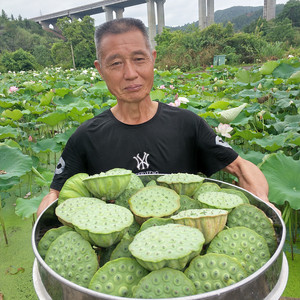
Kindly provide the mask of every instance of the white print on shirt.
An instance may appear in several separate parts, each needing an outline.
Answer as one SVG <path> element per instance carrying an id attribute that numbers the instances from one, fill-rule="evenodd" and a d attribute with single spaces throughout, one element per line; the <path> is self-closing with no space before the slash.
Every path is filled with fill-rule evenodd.
<path id="1" fill-rule="evenodd" d="M 61 174 L 64 170 L 65 166 L 65 162 L 61 156 L 55 170 L 55 174 Z"/>
<path id="2" fill-rule="evenodd" d="M 149 168 L 148 158 L 149 154 L 145 152 L 144 151 L 144 155 L 142 159 L 139 155 L 139 152 L 136 156 L 132 157 L 137 161 L 137 169 L 139 170 L 143 170 L 147 168 Z"/>
<path id="3" fill-rule="evenodd" d="M 224 146 L 222 147 L 232 148 L 228 143 L 223 141 L 221 137 L 218 136 L 217 135 L 215 139 L 216 145 Z"/>

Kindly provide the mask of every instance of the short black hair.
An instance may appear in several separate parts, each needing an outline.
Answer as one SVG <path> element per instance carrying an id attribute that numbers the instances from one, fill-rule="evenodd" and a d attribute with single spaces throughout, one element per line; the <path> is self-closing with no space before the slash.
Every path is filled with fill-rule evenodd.
<path id="1" fill-rule="evenodd" d="M 95 37 L 94 35 L 95 40 L 96 52 L 97 59 L 100 60 L 100 56 L 101 56 L 100 50 L 101 42 L 104 36 L 110 34 L 118 34 L 125 33 L 130 31 L 139 30 L 143 35 L 145 39 L 146 45 L 149 49 L 151 52 L 151 44 L 149 38 L 147 29 L 143 22 L 141 20 L 133 18 L 123 18 L 119 19 L 115 19 L 104 23 L 97 27 L 95 31 Z"/>

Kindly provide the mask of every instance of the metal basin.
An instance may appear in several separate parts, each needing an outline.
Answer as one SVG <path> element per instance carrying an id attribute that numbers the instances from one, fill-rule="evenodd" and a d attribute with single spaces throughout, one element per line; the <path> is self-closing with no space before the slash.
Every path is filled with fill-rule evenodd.
<path id="1" fill-rule="evenodd" d="M 216 182 L 221 188 L 230 188 L 237 189 L 246 194 L 252 204 L 263 210 L 269 218 L 273 221 L 278 243 L 278 248 L 266 264 L 254 273 L 239 282 L 224 288 L 209 292 L 185 297 L 176 298 L 184 300 L 210 300 L 214 299 L 223 300 L 275 300 L 279 299 L 285 288 L 288 277 L 288 266 L 286 258 L 283 252 L 283 248 L 286 236 L 286 227 L 280 215 L 270 206 L 252 194 L 245 190 L 224 182 L 210 179 L 204 181 Z M 60 276 L 49 267 L 41 257 L 37 250 L 38 242 L 47 230 L 61 225 L 55 214 L 55 209 L 57 205 L 57 199 L 39 216 L 34 226 L 32 234 L 32 246 L 36 258 L 33 270 L 33 279 L 36 292 L 40 299 L 67 300 L 92 300 L 96 299 L 111 300 L 117 300 L 136 299 L 132 298 L 118 297 L 96 292 L 73 283 Z M 156 177 L 141 176 L 142 180 L 145 181 Z M 175 298 L 165 298 L 174 300 Z"/>

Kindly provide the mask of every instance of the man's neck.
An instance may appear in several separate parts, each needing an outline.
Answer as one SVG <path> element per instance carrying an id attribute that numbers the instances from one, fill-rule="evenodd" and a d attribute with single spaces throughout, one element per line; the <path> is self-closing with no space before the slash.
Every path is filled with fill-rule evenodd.
<path id="1" fill-rule="evenodd" d="M 135 125 L 147 122 L 148 121 L 152 118 L 153 118 L 157 111 L 158 107 L 158 102 L 156 102 L 149 100 L 151 101 L 144 101 L 136 103 L 119 103 L 111 109 L 111 111 L 116 119 L 123 123 L 131 125 Z"/>

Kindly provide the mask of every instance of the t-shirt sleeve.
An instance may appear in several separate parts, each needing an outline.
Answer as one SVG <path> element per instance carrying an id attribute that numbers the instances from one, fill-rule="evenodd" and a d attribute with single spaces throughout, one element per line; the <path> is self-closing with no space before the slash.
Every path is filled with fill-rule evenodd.
<path id="1" fill-rule="evenodd" d="M 65 147 L 56 167 L 53 179 L 50 188 L 60 191 L 63 185 L 67 179 L 74 175 L 78 173 L 85 173 L 86 171 L 85 165 L 83 160 L 79 153 L 79 152 L 74 143 L 72 137 L 68 141 Z"/>
<path id="2" fill-rule="evenodd" d="M 197 145 L 199 150 L 199 169 L 208 177 L 224 168 L 234 161 L 238 157 L 238 153 L 233 150 L 231 146 L 215 133 L 211 127 L 207 123 L 204 119 L 200 118 L 199 122 L 198 131 Z"/>

